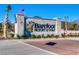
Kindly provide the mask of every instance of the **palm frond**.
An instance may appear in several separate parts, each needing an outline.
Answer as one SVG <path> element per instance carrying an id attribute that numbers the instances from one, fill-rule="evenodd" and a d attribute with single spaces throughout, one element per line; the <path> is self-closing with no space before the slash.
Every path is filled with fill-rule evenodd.
<path id="1" fill-rule="evenodd" d="M 9 12 L 11 9 L 11 5 L 10 4 L 7 6 L 7 10 L 5 10 Z"/>

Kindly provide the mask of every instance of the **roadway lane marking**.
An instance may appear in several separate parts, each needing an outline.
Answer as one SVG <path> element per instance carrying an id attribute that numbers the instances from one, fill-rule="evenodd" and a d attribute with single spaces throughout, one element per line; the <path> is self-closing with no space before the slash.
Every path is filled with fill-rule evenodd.
<path id="1" fill-rule="evenodd" d="M 43 51 L 52 55 L 59 55 L 59 54 L 49 51 L 46 50 L 35 46 L 30 44 L 25 43 L 22 41 L 18 41 L 21 43 L 25 45 L 27 45 L 37 49 Z"/>

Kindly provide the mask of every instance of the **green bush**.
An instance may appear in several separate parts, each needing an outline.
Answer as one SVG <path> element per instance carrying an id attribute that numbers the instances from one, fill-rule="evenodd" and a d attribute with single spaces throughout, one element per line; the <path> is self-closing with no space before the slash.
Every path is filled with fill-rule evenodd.
<path id="1" fill-rule="evenodd" d="M 41 35 L 31 35 L 30 39 L 31 38 L 41 38 Z"/>
<path id="2" fill-rule="evenodd" d="M 51 36 L 51 37 L 55 37 L 52 33 Z"/>
<path id="3" fill-rule="evenodd" d="M 24 35 L 22 36 L 17 35 L 17 38 L 20 39 L 26 39 L 30 37 Z"/>
<path id="4" fill-rule="evenodd" d="M 63 34 L 60 35 L 63 37 L 65 37 L 65 35 Z"/>
<path id="5" fill-rule="evenodd" d="M 44 38 L 45 38 L 44 34 L 43 33 L 41 37 Z"/>
<path id="6" fill-rule="evenodd" d="M 21 38 L 18 34 L 17 37 L 19 40 Z"/>
<path id="7" fill-rule="evenodd" d="M 30 39 L 31 38 L 36 38 L 36 35 L 31 35 Z"/>
<path id="8" fill-rule="evenodd" d="M 58 38 L 59 36 L 60 35 L 55 35 L 55 38 Z"/>
<path id="9" fill-rule="evenodd" d="M 51 36 L 49 34 L 45 37 L 47 38 L 50 38 Z"/>
<path id="10" fill-rule="evenodd" d="M 67 35 L 65 36 L 67 37 L 79 37 L 79 34 L 69 34 Z"/>
<path id="11" fill-rule="evenodd" d="M 43 33 L 42 35 L 31 35 L 30 38 L 50 38 L 57 37 L 55 38 L 59 37 L 57 34 L 56 36 L 52 34 L 50 36 L 49 33 L 46 37 Z"/>
<path id="12" fill-rule="evenodd" d="M 39 35 L 35 37 L 40 38 L 42 37 Z"/>
<path id="13" fill-rule="evenodd" d="M 49 35 L 49 33 L 46 37 L 46 38 L 50 38 L 55 37 L 53 34 Z"/>
<path id="14" fill-rule="evenodd" d="M 41 37 L 43 38 L 47 38 L 47 35 L 46 37 L 43 33 Z"/>

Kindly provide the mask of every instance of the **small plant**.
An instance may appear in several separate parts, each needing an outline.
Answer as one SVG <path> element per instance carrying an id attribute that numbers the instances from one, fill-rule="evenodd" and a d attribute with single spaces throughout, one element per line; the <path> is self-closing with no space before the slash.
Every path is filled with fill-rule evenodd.
<path id="1" fill-rule="evenodd" d="M 55 38 L 58 38 L 59 36 L 60 35 L 55 35 Z"/>
<path id="2" fill-rule="evenodd" d="M 46 38 L 51 38 L 51 35 L 48 34 Z"/>
<path id="3" fill-rule="evenodd" d="M 20 39 L 20 37 L 21 36 L 17 35 L 17 38 Z"/>
<path id="4" fill-rule="evenodd" d="M 52 37 L 54 37 L 53 33 L 51 36 Z"/>
<path id="5" fill-rule="evenodd" d="M 67 35 L 61 34 L 62 37 L 65 37 Z"/>
<path id="6" fill-rule="evenodd" d="M 36 38 L 36 35 L 31 35 L 30 39 L 31 38 Z"/>
<path id="7" fill-rule="evenodd" d="M 46 38 L 43 33 L 41 37 L 43 38 Z"/>
<path id="8" fill-rule="evenodd" d="M 17 38 L 20 39 L 26 39 L 30 37 L 24 35 L 22 36 L 17 35 Z"/>
<path id="9" fill-rule="evenodd" d="M 74 33 L 76 34 L 70 34 L 72 33 L 68 34 L 67 33 L 66 37 L 79 37 L 79 34 Z"/>
<path id="10" fill-rule="evenodd" d="M 41 38 L 40 34 L 39 36 L 38 34 L 37 38 Z"/>
<path id="11" fill-rule="evenodd" d="M 28 39 L 30 37 L 26 35 L 27 36 L 23 35 L 22 38 L 23 39 Z"/>

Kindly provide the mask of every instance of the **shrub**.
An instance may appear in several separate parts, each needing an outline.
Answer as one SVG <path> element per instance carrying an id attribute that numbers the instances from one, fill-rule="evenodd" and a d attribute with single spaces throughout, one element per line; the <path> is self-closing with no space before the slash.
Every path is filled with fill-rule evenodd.
<path id="1" fill-rule="evenodd" d="M 65 37 L 67 35 L 61 34 L 62 37 Z"/>
<path id="2" fill-rule="evenodd" d="M 18 34 L 17 37 L 19 40 L 21 38 Z"/>
<path id="3" fill-rule="evenodd" d="M 79 37 L 79 34 L 69 34 L 67 35 L 65 36 L 67 37 Z"/>
<path id="4" fill-rule="evenodd" d="M 36 35 L 31 35 L 30 39 L 31 38 L 36 38 Z"/>
<path id="5" fill-rule="evenodd" d="M 51 37 L 55 37 L 52 33 L 51 36 Z"/>
<path id="6" fill-rule="evenodd" d="M 60 35 L 55 35 L 55 38 L 58 38 L 59 36 Z"/>
<path id="7" fill-rule="evenodd" d="M 35 37 L 40 38 L 42 37 L 39 35 Z"/>
<path id="8" fill-rule="evenodd" d="M 50 38 L 52 36 L 48 34 L 46 37 L 46 38 Z"/>
<path id="9" fill-rule="evenodd" d="M 41 37 L 44 38 L 45 38 L 44 34 L 43 33 Z"/>
<path id="10" fill-rule="evenodd" d="M 22 36 L 17 35 L 17 38 L 20 39 L 26 39 L 30 37 L 24 35 Z"/>

